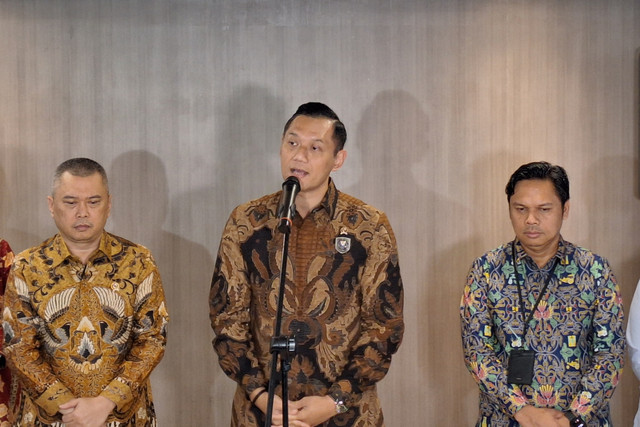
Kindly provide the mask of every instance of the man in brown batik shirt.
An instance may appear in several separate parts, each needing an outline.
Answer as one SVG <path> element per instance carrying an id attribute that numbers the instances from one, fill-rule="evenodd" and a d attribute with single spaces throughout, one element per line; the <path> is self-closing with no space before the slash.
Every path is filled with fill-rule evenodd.
<path id="1" fill-rule="evenodd" d="M 383 417 L 375 386 L 388 372 L 392 356 L 400 345 L 404 329 L 403 316 L 403 293 L 395 237 L 385 214 L 357 199 L 338 191 L 330 177 L 345 161 L 346 130 L 335 113 L 320 102 L 301 105 L 285 126 L 280 151 L 282 177 L 296 176 L 300 183 L 300 191 L 295 200 L 296 214 L 292 220 L 282 326 L 282 333 L 295 339 L 297 349 L 290 359 L 288 408 L 290 426 L 383 426 Z M 233 402 L 231 426 L 263 426 L 268 400 L 267 388 L 270 374 L 270 341 L 274 333 L 283 236 L 277 229 L 279 220 L 277 212 L 281 191 L 238 206 L 232 213 L 223 232 L 211 286 L 210 299 L 210 317 L 216 337 L 213 343 L 223 369 L 238 385 Z M 272 421 L 274 426 L 283 424 L 281 395 L 275 397 Z M 279 385 L 275 393 L 282 394 Z"/>

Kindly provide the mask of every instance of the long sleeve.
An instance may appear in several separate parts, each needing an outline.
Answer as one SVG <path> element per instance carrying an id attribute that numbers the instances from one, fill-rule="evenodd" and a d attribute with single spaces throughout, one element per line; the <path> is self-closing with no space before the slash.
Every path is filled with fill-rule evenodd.
<path id="1" fill-rule="evenodd" d="M 615 278 L 606 260 L 596 260 L 591 268 L 591 272 L 596 283 L 595 300 L 596 308 L 591 327 L 592 331 L 592 342 L 589 351 L 591 363 L 585 370 L 581 380 L 582 389 L 576 396 L 571 404 L 571 409 L 587 419 L 597 410 L 608 403 L 619 381 L 622 370 L 624 359 L 625 335 L 623 327 L 623 311 L 622 298 Z"/>
<path id="2" fill-rule="evenodd" d="M 169 321 L 161 279 L 153 260 L 150 256 L 143 264 L 150 266 L 150 271 L 136 287 L 135 304 L 135 312 L 133 326 L 133 338 L 131 347 L 125 360 L 121 365 L 118 376 L 102 391 L 101 395 L 116 403 L 116 409 L 122 410 L 136 399 L 138 389 L 148 378 L 152 371 L 163 357 L 166 344 L 166 327 Z"/>
<path id="3" fill-rule="evenodd" d="M 4 307 L 4 297 L 6 286 L 7 281 L 12 264 L 14 259 L 14 255 L 8 243 L 4 240 L 0 239 L 0 314 Z M 2 324 L 0 326 L 0 336 L 3 336 Z M 0 343 L 0 351 L 2 351 L 3 346 L 2 344 L 4 340 Z"/>
<path id="4" fill-rule="evenodd" d="M 251 289 L 246 273 L 247 269 L 241 252 L 238 234 L 238 225 L 233 213 L 225 226 L 217 257 L 212 280 L 209 299 L 211 324 L 216 336 L 213 342 L 214 348 L 218 355 L 220 364 L 225 374 L 245 388 L 247 393 L 251 393 L 256 388 L 266 385 L 266 381 L 254 352 L 251 336 L 250 314 L 251 296 Z"/>
<path id="5" fill-rule="evenodd" d="M 401 277 L 395 238 L 386 215 L 380 214 L 379 222 L 375 226 L 374 232 L 371 237 L 371 242 L 361 278 L 362 300 L 359 336 L 350 354 L 348 363 L 328 392 L 350 403 L 351 393 L 361 393 L 370 388 L 385 376 L 390 366 L 392 355 L 396 353 L 401 343 L 404 331 L 403 310 L 403 286 Z"/>
<path id="6" fill-rule="evenodd" d="M 41 323 L 28 297 L 27 282 L 24 273 L 25 264 L 18 262 L 10 273 L 5 293 L 5 308 L 3 314 L 3 322 L 5 337 L 5 348 L 8 364 L 22 385 L 24 391 L 52 418 L 57 413 L 59 405 L 73 398 L 73 394 L 65 384 L 61 382 L 53 372 L 51 365 L 42 359 L 40 351 L 41 344 L 38 338 L 38 328 Z"/>
<path id="7" fill-rule="evenodd" d="M 14 255 L 8 243 L 4 240 L 0 239 L 0 296 L 4 294 L 7 279 L 14 257 Z"/>
<path id="8" fill-rule="evenodd" d="M 462 340 L 465 364 L 483 393 L 502 409 L 504 413 L 511 417 L 519 410 L 527 404 L 527 400 L 517 385 L 507 383 L 506 360 L 503 346 L 497 338 L 491 313 L 489 309 L 488 282 L 491 276 L 488 265 L 484 263 L 482 259 L 477 259 L 470 270 L 461 303 L 460 311 L 461 315 Z"/>

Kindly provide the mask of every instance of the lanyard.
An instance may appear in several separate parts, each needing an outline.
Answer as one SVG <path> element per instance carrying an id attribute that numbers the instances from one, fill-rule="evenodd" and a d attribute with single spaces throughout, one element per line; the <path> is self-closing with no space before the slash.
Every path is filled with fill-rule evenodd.
<path id="1" fill-rule="evenodd" d="M 554 264 L 548 274 L 547 273 L 545 284 L 540 293 L 531 311 L 527 317 L 523 327 L 522 343 L 524 344 L 529 324 L 533 316 L 547 289 L 552 277 L 554 274 L 559 261 L 559 257 L 555 256 Z M 514 268 L 514 273 L 518 290 L 519 299 L 521 311 L 525 316 L 526 310 L 522 293 L 522 289 L 517 268 L 516 260 L 515 239 L 512 243 L 512 261 Z M 525 267 L 525 274 L 526 272 L 526 265 Z"/>

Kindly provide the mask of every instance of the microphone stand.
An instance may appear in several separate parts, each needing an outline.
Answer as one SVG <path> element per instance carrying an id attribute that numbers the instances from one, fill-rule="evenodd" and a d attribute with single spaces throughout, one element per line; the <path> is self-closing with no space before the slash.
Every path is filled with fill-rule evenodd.
<path id="1" fill-rule="evenodd" d="M 280 231 L 284 234 L 281 266 L 279 290 L 275 329 L 274 334 L 271 340 L 270 351 L 272 355 L 271 370 L 268 389 L 268 403 L 266 417 L 264 427 L 271 427 L 276 383 L 277 365 L 278 357 L 280 361 L 280 380 L 282 388 L 283 427 L 288 427 L 288 391 L 287 374 L 290 369 L 289 355 L 295 353 L 295 342 L 294 338 L 281 335 L 282 311 L 283 311 L 287 260 L 291 223 L 289 219 L 286 227 L 281 227 Z"/>

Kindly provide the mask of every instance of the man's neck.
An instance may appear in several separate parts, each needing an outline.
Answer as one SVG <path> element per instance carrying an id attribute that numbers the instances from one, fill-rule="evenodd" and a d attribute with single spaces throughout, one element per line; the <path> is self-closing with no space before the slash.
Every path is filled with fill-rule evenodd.
<path id="1" fill-rule="evenodd" d="M 322 198 L 318 200 L 314 198 L 313 199 L 309 199 L 305 197 L 299 197 L 302 195 L 298 195 L 296 202 L 296 210 L 301 217 L 304 218 L 315 208 L 321 204 Z"/>
<path id="2" fill-rule="evenodd" d="M 543 247 L 530 247 L 526 246 L 520 242 L 525 252 L 536 264 L 539 268 L 543 268 L 556 254 L 558 250 L 558 246 L 559 240 L 558 240 Z"/>
<path id="3" fill-rule="evenodd" d="M 319 206 L 322 202 L 328 190 L 328 183 L 327 181 L 327 185 L 320 189 L 319 189 L 312 193 L 300 192 L 297 196 L 295 204 L 296 206 L 296 210 L 301 217 L 304 218 L 312 211 Z"/>
<path id="4" fill-rule="evenodd" d="M 98 248 L 100 243 L 100 238 L 96 242 L 84 243 L 75 243 L 65 242 L 70 253 L 76 257 L 79 258 L 82 264 L 86 264 L 91 256 Z"/>

